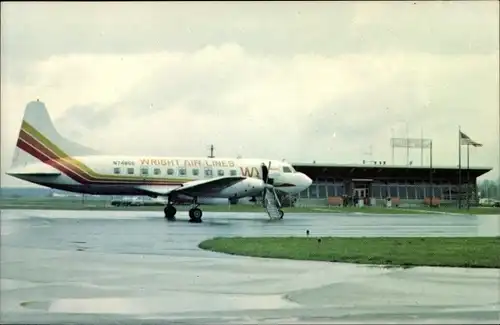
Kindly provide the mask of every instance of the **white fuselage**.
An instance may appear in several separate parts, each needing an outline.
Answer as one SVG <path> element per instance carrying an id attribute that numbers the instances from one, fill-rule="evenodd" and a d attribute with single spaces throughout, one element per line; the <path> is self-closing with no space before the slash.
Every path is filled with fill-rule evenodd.
<path id="1" fill-rule="evenodd" d="M 80 193 L 107 195 L 145 195 L 153 197 L 166 197 L 170 200 L 190 199 L 194 202 L 201 198 L 224 198 L 233 199 L 261 195 L 270 184 L 262 179 L 271 179 L 275 190 L 290 193 L 297 193 L 304 190 L 312 184 L 311 179 L 300 172 L 296 172 L 290 164 L 274 160 L 260 159 L 213 158 L 195 157 L 109 156 L 65 138 L 55 128 L 43 102 L 38 100 L 27 103 L 19 132 L 11 168 L 7 174 L 30 182 L 57 189 Z M 268 172 L 268 178 L 264 176 L 264 171 Z"/>
<path id="2" fill-rule="evenodd" d="M 262 163 L 269 167 L 269 176 L 273 181 L 273 185 L 277 190 L 292 194 L 301 192 L 311 185 L 311 179 L 302 173 L 296 172 L 290 164 L 274 160 L 254 159 L 179 157 L 153 157 L 109 156 L 95 155 L 56 159 L 41 161 L 22 166 L 9 171 L 9 175 L 35 183 L 53 188 L 80 193 L 111 195 L 145 195 L 141 188 L 145 186 L 178 188 L 186 184 L 191 184 L 221 177 L 245 177 L 231 185 L 219 189 L 214 187 L 200 193 L 200 197 L 217 198 L 237 198 L 261 195 L 265 185 L 262 179 Z"/>

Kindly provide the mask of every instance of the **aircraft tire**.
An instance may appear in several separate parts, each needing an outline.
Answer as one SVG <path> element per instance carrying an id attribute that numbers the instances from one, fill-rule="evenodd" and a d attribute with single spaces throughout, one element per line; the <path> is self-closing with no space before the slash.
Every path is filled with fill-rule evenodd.
<path id="1" fill-rule="evenodd" d="M 194 208 L 189 210 L 189 215 L 190 219 L 189 222 L 194 223 L 201 223 L 202 221 L 202 210 L 198 208 Z"/>
<path id="2" fill-rule="evenodd" d="M 173 205 L 169 204 L 164 208 L 165 218 L 166 220 L 170 221 L 174 221 L 176 220 L 175 216 L 176 212 L 177 212 L 175 207 Z"/>

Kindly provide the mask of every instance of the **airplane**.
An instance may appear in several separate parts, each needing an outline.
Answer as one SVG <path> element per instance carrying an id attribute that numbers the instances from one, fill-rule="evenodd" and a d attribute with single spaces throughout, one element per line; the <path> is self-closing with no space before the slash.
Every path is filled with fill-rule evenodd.
<path id="1" fill-rule="evenodd" d="M 164 211 L 166 220 L 175 221 L 176 210 L 174 203 L 181 201 L 190 200 L 192 204 L 189 213 L 190 223 L 202 223 L 202 210 L 198 207 L 205 202 L 219 198 L 230 200 L 251 197 L 262 197 L 264 207 L 270 219 L 275 220 L 282 219 L 284 214 L 276 191 L 294 195 L 304 190 L 312 184 L 312 180 L 305 174 L 295 171 L 291 164 L 277 160 L 229 158 L 181 157 L 164 157 L 108 155 L 67 139 L 60 134 L 54 126 L 44 103 L 38 100 L 27 103 L 20 129 L 11 168 L 5 174 L 39 185 L 71 192 L 98 195 L 112 195 L 147 196 L 166 199 Z"/>

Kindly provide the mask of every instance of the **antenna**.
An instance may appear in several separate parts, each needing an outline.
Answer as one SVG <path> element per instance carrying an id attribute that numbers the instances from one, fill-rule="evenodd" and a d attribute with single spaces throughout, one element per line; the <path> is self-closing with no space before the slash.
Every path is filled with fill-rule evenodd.
<path id="1" fill-rule="evenodd" d="M 214 145 L 212 145 L 214 144 L 210 145 L 210 156 L 209 154 L 208 158 L 214 158 Z"/>

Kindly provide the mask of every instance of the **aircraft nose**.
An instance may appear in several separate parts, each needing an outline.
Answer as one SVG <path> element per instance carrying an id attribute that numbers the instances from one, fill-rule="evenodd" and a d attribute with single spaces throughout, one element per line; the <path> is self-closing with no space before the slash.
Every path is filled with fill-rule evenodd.
<path id="1" fill-rule="evenodd" d="M 311 187 L 312 182 L 313 182 L 311 178 L 306 175 L 302 173 L 301 172 L 301 177 L 303 181 L 304 190 L 305 189 L 307 189 L 310 185 Z"/>

